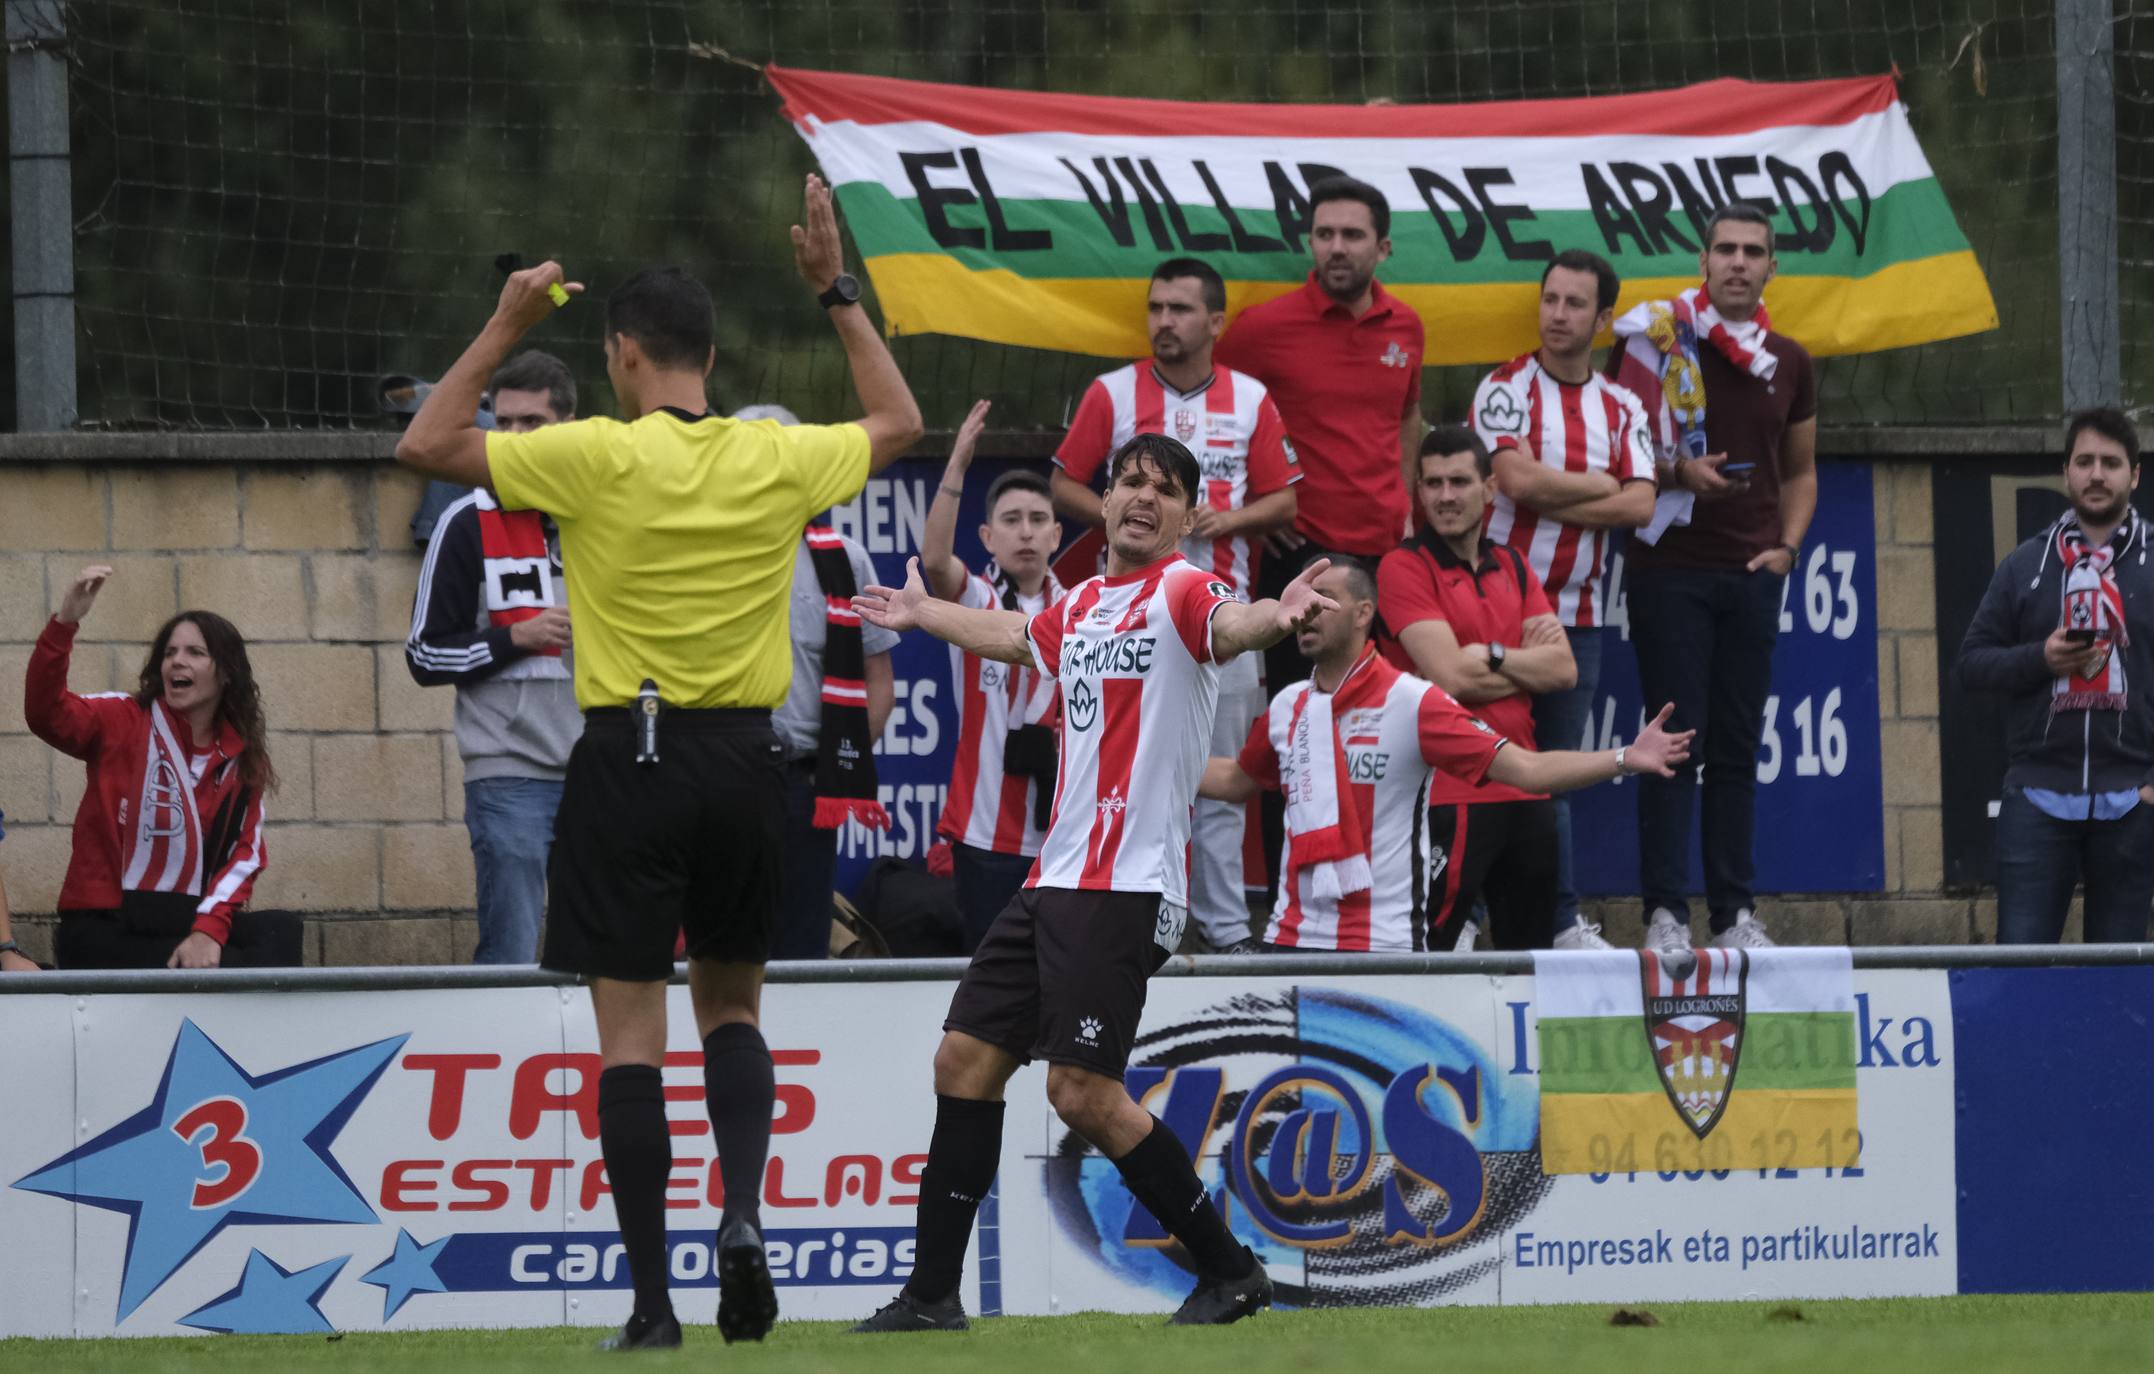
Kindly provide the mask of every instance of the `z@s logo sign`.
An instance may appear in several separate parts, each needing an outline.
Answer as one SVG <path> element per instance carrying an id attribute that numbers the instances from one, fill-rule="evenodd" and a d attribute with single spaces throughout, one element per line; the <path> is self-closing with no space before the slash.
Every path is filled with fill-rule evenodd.
<path id="1" fill-rule="evenodd" d="M 1298 1306 L 1421 1305 L 1485 1276 L 1501 1264 L 1499 1234 L 1539 1205 L 1555 1182 L 1542 1173 L 1537 1152 L 1538 1100 L 1530 1084 L 1502 1073 L 1488 1051 L 1441 1019 L 1417 1008 L 1334 989 L 1304 987 L 1235 997 L 1140 1038 L 1126 1080 L 1131 1095 L 1154 1112 L 1190 1151 L 1234 1231 L 1272 1271 L 1280 1303 Z M 1120 1277 L 1169 1294 L 1186 1292 L 1188 1273 L 1168 1251 L 1169 1237 L 1124 1188 L 1113 1165 L 1070 1133 L 1049 1153 L 1047 1186 L 1060 1227 Z"/>

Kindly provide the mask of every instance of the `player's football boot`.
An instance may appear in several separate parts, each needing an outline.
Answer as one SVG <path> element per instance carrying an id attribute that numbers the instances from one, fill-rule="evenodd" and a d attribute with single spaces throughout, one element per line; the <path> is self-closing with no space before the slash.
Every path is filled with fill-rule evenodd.
<path id="1" fill-rule="evenodd" d="M 1252 1268 L 1247 1275 L 1236 1279 L 1204 1278 L 1169 1321 L 1169 1325 L 1225 1325 L 1268 1309 L 1273 1299 L 1273 1285 L 1263 1265 L 1245 1248 L 1245 1254 L 1250 1254 Z"/>
<path id="2" fill-rule="evenodd" d="M 969 1322 L 956 1291 L 939 1301 L 923 1302 L 902 1290 L 897 1297 L 874 1314 L 851 1328 L 853 1333 L 871 1333 L 917 1331 L 962 1331 L 969 1328 Z"/>

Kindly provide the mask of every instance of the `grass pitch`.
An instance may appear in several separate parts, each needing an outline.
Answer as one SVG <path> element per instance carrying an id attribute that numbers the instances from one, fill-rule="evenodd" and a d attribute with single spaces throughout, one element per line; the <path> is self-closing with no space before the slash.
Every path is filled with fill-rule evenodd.
<path id="1" fill-rule="evenodd" d="M 988 1319 L 967 1334 L 852 1337 L 837 1323 L 785 1323 L 763 1345 L 724 1346 L 711 1326 L 691 1328 L 681 1352 L 627 1357 L 634 1371 L 727 1370 L 750 1374 L 1013 1374 L 1290 1374 L 1333 1369 L 1393 1374 L 1574 1370 L 1602 1374 L 1662 1374 L 1690 1368 L 1797 1374 L 1965 1374 L 1994 1370 L 2068 1370 L 2072 1374 L 2142 1373 L 2154 1360 L 2154 1293 L 1643 1306 L 1658 1326 L 1612 1326 L 1613 1308 L 1600 1306 L 1273 1312 L 1225 1329 L 1164 1330 L 1158 1318 L 1103 1315 Z M 348 1336 L 0 1341 L 0 1369 L 57 1373 L 122 1371 L 126 1374 L 311 1374 L 468 1374 L 475 1370 L 556 1371 L 621 1369 L 621 1357 L 591 1353 L 596 1329 L 555 1328 L 488 1332 L 356 1333 Z"/>

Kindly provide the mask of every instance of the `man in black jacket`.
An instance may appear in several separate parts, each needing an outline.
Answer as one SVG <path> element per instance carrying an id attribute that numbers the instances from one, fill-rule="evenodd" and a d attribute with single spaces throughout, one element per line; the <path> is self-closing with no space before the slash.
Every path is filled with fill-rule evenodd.
<path id="1" fill-rule="evenodd" d="M 2148 562 L 2149 525 L 2130 505 L 2139 477 L 2139 438 L 2127 417 L 2112 408 L 2077 413 L 2067 422 L 2065 479 L 2072 510 L 2003 560 L 1962 643 L 1956 672 L 1961 686 L 2011 695 L 2007 772 L 1997 822 L 1998 944 L 2059 941 L 2075 881 L 2084 883 L 2084 937 L 2089 943 L 2146 941 L 2154 892 L 2154 569 Z"/>

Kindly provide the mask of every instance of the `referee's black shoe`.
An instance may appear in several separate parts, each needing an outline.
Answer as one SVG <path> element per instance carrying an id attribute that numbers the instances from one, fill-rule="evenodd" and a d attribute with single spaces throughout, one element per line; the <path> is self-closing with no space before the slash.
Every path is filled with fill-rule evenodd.
<path id="1" fill-rule="evenodd" d="M 717 1263 L 720 1292 L 717 1325 L 727 1345 L 740 1340 L 762 1341 L 777 1318 L 778 1308 L 763 1242 L 758 1229 L 743 1217 L 726 1217 L 719 1230 Z"/>
<path id="2" fill-rule="evenodd" d="M 596 1350 L 603 1352 L 620 1352 L 679 1348 L 682 1344 L 682 1331 L 677 1318 L 669 1313 L 666 1317 L 654 1321 L 632 1314 L 621 1330 L 597 1343 Z"/>
<path id="3" fill-rule="evenodd" d="M 969 1329 L 969 1322 L 956 1291 L 936 1302 L 924 1302 L 902 1290 L 897 1297 L 874 1314 L 851 1328 L 853 1333 L 869 1333 L 927 1331 L 962 1331 Z"/>
<path id="4" fill-rule="evenodd" d="M 1268 1309 L 1273 1299 L 1273 1286 L 1263 1265 L 1245 1248 L 1252 1265 L 1249 1274 L 1233 1279 L 1205 1277 L 1169 1321 L 1169 1325 L 1225 1325 Z"/>

